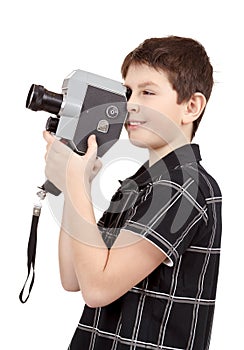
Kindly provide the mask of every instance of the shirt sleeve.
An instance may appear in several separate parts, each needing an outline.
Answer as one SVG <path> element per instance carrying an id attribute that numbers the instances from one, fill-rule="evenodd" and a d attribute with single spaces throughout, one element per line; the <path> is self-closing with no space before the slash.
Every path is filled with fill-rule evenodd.
<path id="1" fill-rule="evenodd" d="M 178 176 L 173 176 L 169 179 L 165 179 L 159 180 L 151 184 L 150 191 L 147 191 L 147 196 L 142 196 L 132 211 L 130 216 L 125 222 L 123 228 L 143 237 L 162 250 L 167 257 L 165 263 L 172 266 L 190 245 L 194 237 L 201 232 L 201 227 L 205 226 L 207 222 L 207 218 L 205 201 L 199 189 L 199 185 L 194 178 L 187 176 L 180 177 L 184 181 L 179 181 Z"/>

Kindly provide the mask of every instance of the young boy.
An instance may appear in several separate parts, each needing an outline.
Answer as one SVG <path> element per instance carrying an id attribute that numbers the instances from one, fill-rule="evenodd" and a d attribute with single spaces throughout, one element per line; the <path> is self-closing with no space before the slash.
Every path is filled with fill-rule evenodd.
<path id="1" fill-rule="evenodd" d="M 82 157 L 78 156 L 48 133 L 44 131 L 44 137 L 47 142 L 47 153 L 46 176 L 63 191 L 65 200 L 59 249 L 61 281 L 65 290 L 80 291 L 86 304 L 82 316 L 69 347 L 70 350 L 101 350 L 152 349 L 205 350 L 209 348 L 215 301 L 220 251 L 221 227 L 221 193 L 217 184 L 200 164 L 201 158 L 198 145 L 190 144 L 205 110 L 213 86 L 212 67 L 203 46 L 191 38 L 171 37 L 148 39 L 126 57 L 122 66 L 122 74 L 128 97 L 128 116 L 126 127 L 130 141 L 136 146 L 149 148 L 149 160 L 131 177 L 123 181 L 112 199 L 109 207 L 97 224 L 91 201 L 91 186 L 92 180 L 101 166 L 96 158 L 97 146 L 94 136 L 89 136 L 87 153 Z"/>

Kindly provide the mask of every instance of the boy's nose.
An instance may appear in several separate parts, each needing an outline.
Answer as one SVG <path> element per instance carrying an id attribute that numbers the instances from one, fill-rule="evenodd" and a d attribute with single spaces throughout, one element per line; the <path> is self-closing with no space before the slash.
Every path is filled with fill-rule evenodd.
<path id="1" fill-rule="evenodd" d="M 128 102 L 127 105 L 127 111 L 130 113 L 138 113 L 140 110 L 140 108 L 138 104 Z"/>

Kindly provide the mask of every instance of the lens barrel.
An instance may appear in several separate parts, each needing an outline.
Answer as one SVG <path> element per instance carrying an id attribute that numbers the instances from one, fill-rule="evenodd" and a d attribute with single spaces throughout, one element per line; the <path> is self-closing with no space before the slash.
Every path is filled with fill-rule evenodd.
<path id="1" fill-rule="evenodd" d="M 49 117 L 46 124 L 46 130 L 52 132 L 52 133 L 56 133 L 58 127 L 59 121 L 59 117 Z"/>
<path id="2" fill-rule="evenodd" d="M 30 109 L 34 111 L 45 111 L 54 114 L 58 115 L 59 112 L 62 104 L 63 99 L 63 95 L 49 91 L 42 86 L 43 85 L 38 85 L 32 84 L 32 85 L 29 91 L 26 102 L 26 108 Z"/>

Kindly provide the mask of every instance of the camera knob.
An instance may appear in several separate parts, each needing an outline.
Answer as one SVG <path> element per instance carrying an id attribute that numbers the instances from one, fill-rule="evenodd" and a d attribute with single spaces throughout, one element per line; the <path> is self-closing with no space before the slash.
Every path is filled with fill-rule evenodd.
<path id="1" fill-rule="evenodd" d="M 54 117 L 49 117 L 46 124 L 46 130 L 52 132 L 52 133 L 56 133 L 57 127 L 58 127 L 59 119 L 60 118 Z"/>
<path id="2" fill-rule="evenodd" d="M 118 117 L 119 113 L 119 110 L 117 106 L 111 105 L 107 107 L 106 112 L 107 117 L 111 118 L 115 118 Z"/>

